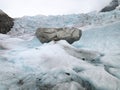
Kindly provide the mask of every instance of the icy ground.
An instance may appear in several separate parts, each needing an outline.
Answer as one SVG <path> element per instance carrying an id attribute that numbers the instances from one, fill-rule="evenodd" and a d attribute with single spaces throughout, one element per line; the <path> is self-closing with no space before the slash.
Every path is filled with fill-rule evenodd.
<path id="1" fill-rule="evenodd" d="M 73 44 L 73 45 L 68 44 L 67 42 L 62 40 L 57 42 L 53 41 L 49 43 L 41 44 L 35 36 L 27 33 L 28 34 L 25 33 L 20 36 L 14 35 L 14 38 L 12 35 L 8 35 L 0 34 L 0 90 L 120 90 L 120 22 L 116 22 L 116 23 L 109 24 L 102 26 L 98 27 L 94 27 L 87 29 L 84 31 L 81 39 Z"/>

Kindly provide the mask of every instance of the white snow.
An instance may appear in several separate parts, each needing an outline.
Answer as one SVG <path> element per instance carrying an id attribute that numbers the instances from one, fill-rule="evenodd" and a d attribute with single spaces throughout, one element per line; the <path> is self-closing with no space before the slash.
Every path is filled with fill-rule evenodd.
<path id="1" fill-rule="evenodd" d="M 92 25 L 88 28 L 84 27 L 84 30 L 81 39 L 72 45 L 68 44 L 66 41 L 62 40 L 56 42 L 52 41 L 49 43 L 41 44 L 34 34 L 34 30 L 40 26 L 55 27 L 53 26 L 59 27 L 59 23 L 53 22 L 49 25 L 45 24 L 54 19 L 53 15 L 46 20 L 47 17 L 42 16 L 32 17 L 25 17 L 15 20 L 15 25 L 12 30 L 8 35 L 0 34 L 0 90 L 49 90 L 47 89 L 54 90 L 87 90 L 85 89 L 94 90 L 120 90 L 120 33 L 120 25 L 119 18 L 120 20 L 119 11 L 112 11 L 112 12 L 96 14 L 92 14 L 88 19 L 89 23 L 93 19 Z M 68 19 L 67 26 L 71 26 L 70 20 L 72 21 L 74 17 L 73 14 L 72 19 Z M 88 25 L 88 23 L 84 21 L 84 25 Z M 79 20 L 85 18 L 75 18 Z M 60 18 L 61 21 L 61 16 L 56 16 Z M 60 22 L 60 28 L 62 25 Z M 99 25 L 96 27 L 97 23 Z M 92 15 L 94 18 L 91 18 Z M 71 16 L 68 17 L 71 18 Z"/>

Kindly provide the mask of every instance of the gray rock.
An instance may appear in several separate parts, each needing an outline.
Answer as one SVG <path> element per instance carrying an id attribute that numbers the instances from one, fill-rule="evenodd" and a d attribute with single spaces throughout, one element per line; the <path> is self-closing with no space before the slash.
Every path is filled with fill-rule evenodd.
<path id="1" fill-rule="evenodd" d="M 10 17 L 5 13 L 1 10 L 0 11 L 0 33 L 1 33 L 5 34 L 10 31 L 14 24 L 13 19 Z"/>
<path id="2" fill-rule="evenodd" d="M 109 5 L 102 9 L 101 12 L 105 12 L 115 10 L 113 9 L 117 9 L 115 8 L 119 5 L 119 1 L 117 0 L 112 0 Z"/>
<path id="3" fill-rule="evenodd" d="M 67 28 L 38 28 L 36 32 L 36 35 L 39 40 L 43 43 L 47 43 L 53 40 L 56 41 L 61 40 L 65 40 L 69 43 L 71 44 L 76 41 L 79 40 L 82 34 L 82 31 L 76 28 L 72 27 L 73 28 L 69 28 L 65 27 Z"/>

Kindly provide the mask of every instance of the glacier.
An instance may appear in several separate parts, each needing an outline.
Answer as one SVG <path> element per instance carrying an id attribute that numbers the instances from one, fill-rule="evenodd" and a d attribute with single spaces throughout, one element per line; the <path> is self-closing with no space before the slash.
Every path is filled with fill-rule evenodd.
<path id="1" fill-rule="evenodd" d="M 51 16 L 47 17 L 45 16 L 25 17 L 15 19 L 15 24 L 11 31 L 7 34 L 0 34 L 0 90 L 120 90 L 120 20 L 120 10 L 115 10 L 110 12 L 104 13 L 98 13 L 94 12 L 84 15 L 79 15 L 57 16 Z M 61 40 L 56 42 L 52 41 L 48 43 L 41 44 L 34 34 L 37 27 L 63 27 L 64 25 L 70 27 L 74 26 L 79 28 L 83 30 L 83 33 L 81 39 L 71 45 L 66 42 L 67 41 Z"/>
<path id="2" fill-rule="evenodd" d="M 115 10 L 110 12 L 102 13 L 95 12 L 91 12 L 86 14 L 77 14 L 65 15 L 59 16 L 61 15 L 55 16 L 47 16 L 39 15 L 31 17 L 32 16 L 25 16 L 21 18 L 16 18 L 14 22 L 15 22 L 14 26 L 13 27 L 9 33 L 7 33 L 13 36 L 20 36 L 25 33 L 29 35 L 34 35 L 36 29 L 41 27 L 50 28 L 57 27 L 55 28 L 66 27 L 76 27 L 81 29 L 84 30 L 84 28 L 94 27 L 95 26 L 99 26 L 112 23 L 116 22 L 120 20 L 120 10 L 118 9 Z"/>

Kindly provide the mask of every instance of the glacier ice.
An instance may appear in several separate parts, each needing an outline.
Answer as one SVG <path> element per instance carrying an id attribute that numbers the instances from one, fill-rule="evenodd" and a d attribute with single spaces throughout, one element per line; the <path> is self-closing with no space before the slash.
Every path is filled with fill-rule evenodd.
<path id="1" fill-rule="evenodd" d="M 55 16 L 57 17 L 51 16 L 47 17 L 43 16 L 31 17 L 26 17 L 20 18 L 15 20 L 15 25 L 12 30 L 8 35 L 0 34 L 0 90 L 120 90 L 120 33 L 120 21 L 119 23 L 120 15 L 119 10 L 110 12 L 97 14 L 90 14 L 80 16 L 80 19 L 77 15 L 69 16 L 64 16 L 66 25 L 71 26 L 76 26 L 75 23 L 79 23 L 78 26 L 84 30 L 83 34 L 81 39 L 71 45 L 67 43 L 67 42 L 63 40 L 55 42 L 54 40 L 49 43 L 41 44 L 34 34 L 36 28 L 40 25 L 44 27 L 46 26 L 51 27 L 57 26 L 55 27 L 63 27 L 63 21 L 61 16 Z M 55 23 L 57 19 L 62 21 Z M 83 18 L 86 22 L 81 22 Z M 90 27 L 86 26 L 92 23 Z M 49 23 L 52 19 L 53 23 Z M 42 20 L 38 19 L 42 18 Z M 80 25 L 84 25 L 82 27 Z M 86 18 L 89 20 L 84 19 Z"/>

